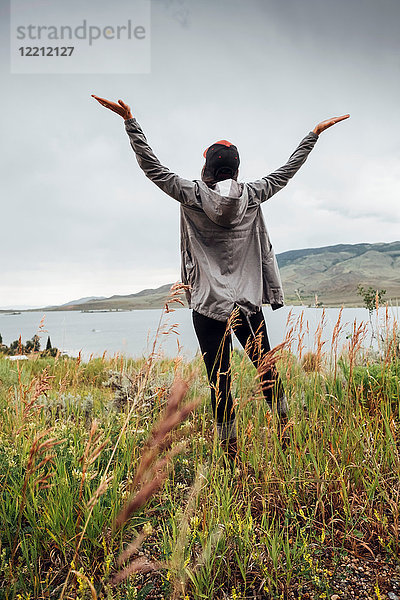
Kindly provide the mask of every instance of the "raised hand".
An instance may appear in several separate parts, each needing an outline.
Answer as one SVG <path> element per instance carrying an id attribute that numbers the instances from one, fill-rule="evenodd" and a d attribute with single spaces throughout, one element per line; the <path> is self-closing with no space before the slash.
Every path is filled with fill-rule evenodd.
<path id="1" fill-rule="evenodd" d="M 121 100 L 118 100 L 118 103 L 113 102 L 97 96 L 92 94 L 92 97 L 98 101 L 101 105 L 111 110 L 121 116 L 125 120 L 132 118 L 130 107 Z"/>
<path id="2" fill-rule="evenodd" d="M 324 131 L 328 128 L 337 123 L 350 117 L 350 115 L 349 114 L 341 116 L 331 118 L 324 121 L 315 126 L 314 130 L 312 131 L 318 135 Z"/>

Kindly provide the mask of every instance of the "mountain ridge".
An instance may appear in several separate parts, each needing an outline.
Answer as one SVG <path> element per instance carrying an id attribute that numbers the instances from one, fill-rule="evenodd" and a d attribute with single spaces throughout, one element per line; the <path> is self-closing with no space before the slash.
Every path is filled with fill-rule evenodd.
<path id="1" fill-rule="evenodd" d="M 286 251 L 277 255 L 277 259 L 283 283 L 286 304 L 301 304 L 312 305 L 317 303 L 326 306 L 362 306 L 363 300 L 357 293 L 358 284 L 376 289 L 386 289 L 384 300 L 400 303 L 400 241 L 387 243 L 342 244 Z M 75 301 L 58 306 L 46 307 L 46 311 L 73 310 L 93 311 L 126 310 L 160 308 L 165 304 L 172 284 L 166 284 L 154 289 L 150 288 L 128 295 L 115 295 L 104 298 L 89 299 L 83 302 Z"/>

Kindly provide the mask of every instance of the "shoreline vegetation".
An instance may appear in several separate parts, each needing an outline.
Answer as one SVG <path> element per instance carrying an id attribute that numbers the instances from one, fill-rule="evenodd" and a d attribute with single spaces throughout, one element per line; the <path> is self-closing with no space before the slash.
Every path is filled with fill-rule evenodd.
<path id="1" fill-rule="evenodd" d="M 0 333 L 0 358 L 5 357 L 15 359 L 20 358 L 36 360 L 40 358 L 66 356 L 65 353 L 61 353 L 57 348 L 52 346 L 50 336 L 47 337 L 46 349 L 42 350 L 40 346 L 41 344 L 39 335 L 35 334 L 31 339 L 23 343 L 20 335 L 18 339 L 11 342 L 9 346 L 2 343 L 2 336 Z"/>
<path id="2" fill-rule="evenodd" d="M 149 356 L 136 361 L 119 355 L 88 360 L 63 356 L 37 356 L 32 360 L 14 363 L 0 356 L 0 520 L 0 597 L 7 599 L 79 599 L 136 600 L 153 599 L 214 600 L 348 598 L 394 598 L 400 596 L 399 525 L 400 466 L 400 326 L 388 317 L 376 335 L 377 348 L 365 347 L 367 324 L 355 325 L 345 348 L 339 351 L 338 340 L 342 326 L 340 314 L 328 347 L 322 340 L 322 328 L 316 332 L 313 352 L 304 350 L 304 324 L 301 317 L 288 319 L 286 342 L 273 352 L 289 398 L 290 420 L 282 432 L 261 395 L 257 373 L 243 352 L 233 351 L 233 389 L 238 417 L 238 457 L 234 463 L 226 458 L 213 429 L 206 375 L 201 356 L 188 363 L 178 356 L 165 360 L 160 351 L 160 340 L 166 335 L 179 336 L 171 314 L 181 301 L 179 286 L 175 287 L 163 309 Z"/>

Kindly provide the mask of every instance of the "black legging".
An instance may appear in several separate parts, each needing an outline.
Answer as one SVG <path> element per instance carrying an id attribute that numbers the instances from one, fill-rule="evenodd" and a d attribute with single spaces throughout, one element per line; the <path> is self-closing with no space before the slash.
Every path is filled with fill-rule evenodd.
<path id="1" fill-rule="evenodd" d="M 204 359 L 210 385 L 212 408 L 218 424 L 233 420 L 235 416 L 232 400 L 231 389 L 231 374 L 230 361 L 231 337 L 230 327 L 227 327 L 228 321 L 224 322 L 207 317 L 193 310 L 192 315 L 194 327 Z M 234 318 L 231 324 L 235 334 L 257 369 L 270 348 L 264 317 L 261 309 L 250 316 L 248 321 L 242 310 L 236 309 Z M 271 367 L 259 374 L 264 397 L 271 408 L 283 397 L 284 393 L 282 382 L 275 368 Z"/>

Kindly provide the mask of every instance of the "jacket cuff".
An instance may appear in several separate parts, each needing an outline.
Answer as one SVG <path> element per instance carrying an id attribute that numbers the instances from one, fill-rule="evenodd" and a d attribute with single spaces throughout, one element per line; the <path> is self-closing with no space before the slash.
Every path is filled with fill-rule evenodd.
<path id="1" fill-rule="evenodd" d="M 136 120 L 133 116 L 132 118 L 130 118 L 124 121 L 125 125 L 126 126 L 131 125 L 132 123 L 132 125 L 136 124 Z"/>
<path id="2" fill-rule="evenodd" d="M 316 139 L 320 138 L 319 137 L 319 135 L 312 131 L 310 131 L 309 134 L 310 135 Z"/>

